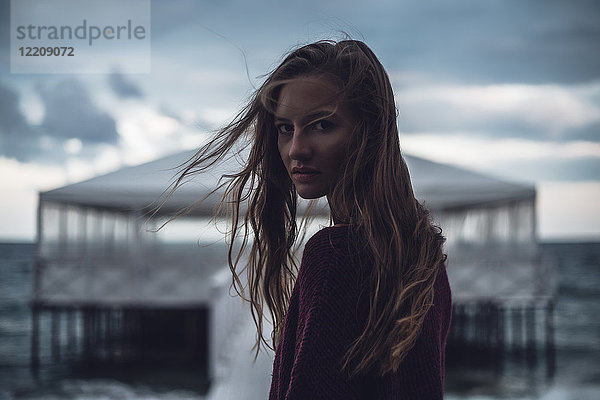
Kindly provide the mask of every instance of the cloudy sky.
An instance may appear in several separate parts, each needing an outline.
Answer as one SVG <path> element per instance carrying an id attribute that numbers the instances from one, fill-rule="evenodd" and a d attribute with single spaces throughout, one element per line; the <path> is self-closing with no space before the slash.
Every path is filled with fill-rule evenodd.
<path id="1" fill-rule="evenodd" d="M 0 0 L 0 173 L 3 185 L 0 201 L 0 240 L 35 238 L 36 193 L 198 145 L 207 133 L 232 117 L 268 72 L 279 63 L 283 54 L 298 45 L 322 38 L 339 38 L 343 32 L 370 45 L 385 66 L 394 85 L 400 116 L 401 142 L 406 153 L 477 170 L 510 180 L 535 184 L 538 191 L 538 229 L 541 239 L 600 239 L 600 23 L 599 1 L 561 0 L 349 1 L 213 1 L 172 0 L 151 2 L 151 73 L 126 73 L 127 65 L 116 64 L 104 74 L 17 74 L 10 70 L 10 1 Z"/>

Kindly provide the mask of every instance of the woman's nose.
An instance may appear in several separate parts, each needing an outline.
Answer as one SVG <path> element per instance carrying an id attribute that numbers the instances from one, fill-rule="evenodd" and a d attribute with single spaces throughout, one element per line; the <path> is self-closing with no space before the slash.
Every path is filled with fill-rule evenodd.
<path id="1" fill-rule="evenodd" d="M 310 158 L 311 154 L 310 139 L 299 129 L 294 132 L 291 142 L 289 150 L 289 158 L 296 160 L 305 160 Z"/>

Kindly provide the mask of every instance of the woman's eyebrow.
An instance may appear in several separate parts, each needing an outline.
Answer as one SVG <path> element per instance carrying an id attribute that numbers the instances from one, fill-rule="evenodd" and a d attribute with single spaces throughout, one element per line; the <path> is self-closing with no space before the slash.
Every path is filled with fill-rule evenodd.
<path id="1" fill-rule="evenodd" d="M 302 117 L 300 122 L 304 125 L 309 123 L 314 122 L 325 117 L 331 118 L 335 118 L 336 114 L 334 111 L 319 111 L 303 116 Z M 281 122 L 291 122 L 291 120 L 283 116 L 275 115 L 274 120 L 276 123 Z"/>

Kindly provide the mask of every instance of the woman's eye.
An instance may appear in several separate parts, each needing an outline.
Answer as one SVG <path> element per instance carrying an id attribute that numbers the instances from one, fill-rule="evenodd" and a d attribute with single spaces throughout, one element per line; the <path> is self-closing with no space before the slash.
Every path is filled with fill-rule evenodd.
<path id="1" fill-rule="evenodd" d="M 330 129 L 333 125 L 334 124 L 329 121 L 325 120 L 322 120 L 317 122 L 313 125 L 313 129 L 316 130 L 325 130 Z"/>
<path id="2" fill-rule="evenodd" d="M 293 131 L 293 126 L 288 124 L 280 124 L 276 127 L 277 129 L 277 131 L 281 134 L 285 134 L 292 133 Z"/>

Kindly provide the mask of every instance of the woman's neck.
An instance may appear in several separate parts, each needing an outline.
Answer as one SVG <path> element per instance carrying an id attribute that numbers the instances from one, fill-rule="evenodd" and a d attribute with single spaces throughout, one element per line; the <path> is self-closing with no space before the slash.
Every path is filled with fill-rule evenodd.
<path id="1" fill-rule="evenodd" d="M 330 200 L 330 196 L 327 196 L 327 199 L 330 210 L 330 217 L 333 222 L 333 226 L 345 226 L 349 225 L 347 221 L 342 220 L 344 219 L 339 218 L 338 213 L 335 212 L 335 208 Z"/>

